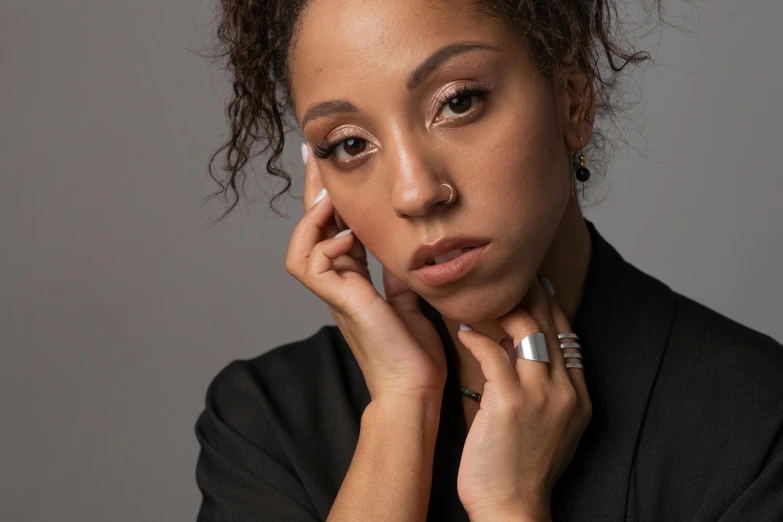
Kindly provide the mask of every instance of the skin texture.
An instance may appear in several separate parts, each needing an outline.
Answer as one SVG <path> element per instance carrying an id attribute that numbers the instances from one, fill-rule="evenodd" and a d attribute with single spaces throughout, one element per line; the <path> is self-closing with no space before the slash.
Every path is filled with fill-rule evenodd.
<path id="1" fill-rule="evenodd" d="M 521 302 L 539 273 L 551 280 L 561 307 L 570 321 L 578 306 L 590 255 L 590 241 L 573 188 L 571 153 L 589 142 L 592 132 L 591 95 L 581 100 L 567 91 L 567 83 L 575 89 L 588 80 L 577 71 L 550 80 L 539 71 L 519 31 L 476 14 L 469 2 L 313 0 L 304 12 L 289 55 L 296 116 L 300 124 L 309 106 L 332 99 L 350 100 L 360 111 L 314 119 L 302 128 L 309 146 L 356 137 L 360 141 L 340 143 L 329 159 L 316 159 L 322 182 L 342 221 L 383 265 L 442 313 L 458 352 L 462 384 L 481 392 L 485 380 L 480 365 L 457 337 L 458 323 L 470 323 L 474 329 L 497 341 L 507 335 L 496 321 Z M 444 286 L 429 287 L 408 270 L 408 262 L 418 246 L 455 234 L 483 237 L 492 241 L 476 269 L 468 276 Z M 406 87 L 410 72 L 443 45 L 468 41 L 494 46 L 499 52 L 480 50 L 467 52 L 448 60 L 411 93 Z M 487 99 L 466 95 L 450 106 L 447 102 L 457 86 L 475 87 L 478 81 L 490 89 Z M 452 183 L 459 197 L 450 207 L 436 204 L 449 196 L 443 182 Z M 465 398 L 468 428 L 479 404 Z"/>

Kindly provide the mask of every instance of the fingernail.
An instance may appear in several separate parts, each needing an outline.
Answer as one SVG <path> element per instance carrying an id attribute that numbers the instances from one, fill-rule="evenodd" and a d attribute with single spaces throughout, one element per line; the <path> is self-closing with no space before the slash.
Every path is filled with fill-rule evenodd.
<path id="1" fill-rule="evenodd" d="M 513 338 L 509 336 L 507 336 L 500 340 L 499 343 L 502 346 L 506 349 L 511 350 L 515 349 L 514 348 L 513 342 Z"/>
<path id="2" fill-rule="evenodd" d="M 553 296 L 555 295 L 554 289 L 551 282 L 545 277 L 543 276 L 539 276 L 539 279 L 542 284 L 548 293 Z"/>
<path id="3" fill-rule="evenodd" d="M 349 227 L 348 229 L 342 231 L 338 233 L 333 237 L 337 238 L 340 237 L 344 237 L 352 233 L 352 231 Z"/>
<path id="4" fill-rule="evenodd" d="M 468 331 L 472 331 L 473 329 L 469 324 L 465 323 L 461 323 L 459 327 L 461 329 L 459 330 Z"/>
<path id="5" fill-rule="evenodd" d="M 308 159 L 309 155 L 309 151 L 306 143 L 304 141 L 301 145 L 301 149 L 302 159 L 305 164 L 307 164 Z"/>
<path id="6" fill-rule="evenodd" d="M 325 188 L 322 188 L 320 192 L 318 194 L 314 201 L 314 204 L 318 203 L 326 194 L 326 192 L 327 192 Z"/>

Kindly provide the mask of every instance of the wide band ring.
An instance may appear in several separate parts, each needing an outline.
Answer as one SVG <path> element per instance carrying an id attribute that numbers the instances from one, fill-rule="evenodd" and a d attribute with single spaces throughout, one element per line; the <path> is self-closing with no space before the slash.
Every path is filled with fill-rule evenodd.
<path id="1" fill-rule="evenodd" d="M 522 358 L 528 360 L 542 361 L 543 362 L 550 363 L 545 335 L 541 332 L 529 335 L 520 341 L 516 348 L 517 358 Z"/>

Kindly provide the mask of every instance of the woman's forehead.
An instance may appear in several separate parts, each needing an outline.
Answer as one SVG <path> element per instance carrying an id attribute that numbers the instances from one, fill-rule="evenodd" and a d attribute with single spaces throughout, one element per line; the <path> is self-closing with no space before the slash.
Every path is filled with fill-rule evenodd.
<path id="1" fill-rule="evenodd" d="M 385 81 L 392 78 L 406 83 L 411 71 L 435 51 L 451 43 L 469 41 L 482 43 L 501 49 L 505 46 L 505 32 L 499 30 L 499 21 L 478 14 L 470 1 L 455 2 L 412 0 L 313 0 L 303 13 L 291 46 L 289 57 L 290 73 L 294 99 L 314 100 L 311 93 L 330 91 L 342 92 L 346 87 Z M 297 103 L 298 111 L 306 110 Z"/>

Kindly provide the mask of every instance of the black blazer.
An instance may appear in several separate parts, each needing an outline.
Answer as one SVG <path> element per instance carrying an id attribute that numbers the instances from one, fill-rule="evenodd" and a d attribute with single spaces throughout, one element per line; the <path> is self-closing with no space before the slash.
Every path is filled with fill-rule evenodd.
<path id="1" fill-rule="evenodd" d="M 628 264 L 586 219 L 592 240 L 592 255 L 583 297 L 571 326 L 581 339 L 586 381 L 593 405 L 593 416 L 571 463 L 554 487 L 551 506 L 553 521 L 720 521 L 783 521 L 783 346 L 770 337 L 742 325 L 674 291 L 660 281 Z M 310 337 L 275 348 L 253 359 L 233 361 L 214 378 L 207 390 L 206 405 L 194 428 L 201 447 L 195 475 L 203 496 L 198 521 L 325 521 L 346 473 L 358 440 L 361 414 L 371 399 L 359 367 L 337 326 L 324 326 Z M 421 298 L 422 307 L 441 333 L 449 367 L 435 451 L 432 489 L 427 520 L 469 522 L 456 490 L 456 478 L 466 434 L 453 344 L 437 311 Z"/>

